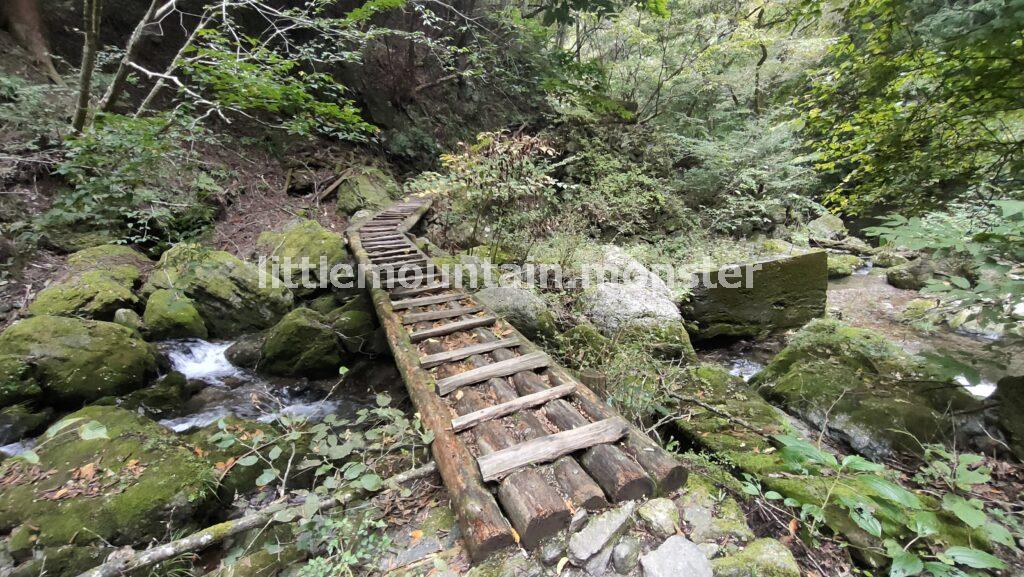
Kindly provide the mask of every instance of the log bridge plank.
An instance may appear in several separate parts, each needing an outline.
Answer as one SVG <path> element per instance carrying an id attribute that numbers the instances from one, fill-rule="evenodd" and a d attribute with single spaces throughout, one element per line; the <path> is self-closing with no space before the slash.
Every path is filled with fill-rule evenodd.
<path id="1" fill-rule="evenodd" d="M 448 490 L 468 552 L 475 561 L 517 543 L 529 549 L 566 527 L 574 508 L 597 510 L 615 502 L 673 491 L 686 482 L 686 470 L 675 458 L 622 418 L 587 387 L 555 363 L 544 352 L 462 290 L 451 286 L 447 277 L 436 272 L 429 259 L 408 234 L 430 207 L 430 199 L 415 199 L 393 205 L 371 218 L 353 222 L 345 235 L 360 266 L 373 266 L 370 293 L 398 368 L 424 425 L 435 434 L 431 449 L 444 485 Z"/>

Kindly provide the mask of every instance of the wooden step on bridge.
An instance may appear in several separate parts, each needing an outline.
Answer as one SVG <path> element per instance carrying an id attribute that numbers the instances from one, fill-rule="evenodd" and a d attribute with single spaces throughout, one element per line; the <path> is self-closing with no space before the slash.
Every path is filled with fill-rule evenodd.
<path id="1" fill-rule="evenodd" d="M 448 279 L 407 234 L 430 207 L 430 200 L 414 198 L 395 204 L 369 218 L 354 222 L 346 232 L 349 245 L 367 274 L 373 301 L 398 367 L 421 420 L 435 435 L 431 450 L 455 511 L 468 551 L 475 560 L 518 543 L 529 549 L 568 526 L 575 509 L 599 510 L 617 502 L 640 499 L 674 491 L 686 482 L 687 471 L 676 459 L 625 420 L 539 348 Z"/>

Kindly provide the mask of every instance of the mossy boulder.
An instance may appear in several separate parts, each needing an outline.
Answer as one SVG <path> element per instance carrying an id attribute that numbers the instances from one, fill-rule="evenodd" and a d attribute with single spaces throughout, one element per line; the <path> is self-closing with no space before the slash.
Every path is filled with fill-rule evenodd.
<path id="1" fill-rule="evenodd" d="M 232 364 L 239 367 L 254 369 L 257 367 L 262 359 L 262 349 L 266 336 L 262 333 L 253 333 L 239 337 L 231 346 L 226 349 L 225 354 L 226 359 Z"/>
<path id="2" fill-rule="evenodd" d="M 189 396 L 189 388 L 187 380 L 183 374 L 172 371 L 151 386 L 134 391 L 114 401 L 117 406 L 157 419 L 167 418 L 180 412 Z"/>
<path id="3" fill-rule="evenodd" d="M 41 396 L 43 391 L 34 377 L 33 370 L 25 355 L 4 354 L 0 351 L 0 406 L 5 406 L 25 400 L 31 399 Z"/>
<path id="4" fill-rule="evenodd" d="M 664 323 L 650 327 L 634 327 L 623 331 L 621 337 L 624 341 L 640 344 L 647 350 L 659 358 L 676 361 L 684 361 L 688 363 L 696 361 L 696 354 L 685 326 L 681 321 L 672 323 Z"/>
<path id="5" fill-rule="evenodd" d="M 207 338 L 208 332 L 204 321 L 192 300 L 180 292 L 175 290 L 159 289 L 154 291 L 148 298 L 143 318 L 143 322 L 150 338 L 158 340 L 181 338 Z"/>
<path id="6" fill-rule="evenodd" d="M 323 376 L 336 373 L 344 359 L 343 352 L 331 324 L 324 315 L 307 308 L 298 308 L 289 313 L 277 324 L 268 331 L 261 349 L 262 360 L 259 366 L 260 370 L 273 374 L 285 376 Z"/>
<path id="7" fill-rule="evenodd" d="M 224 338 L 267 328 L 275 323 L 293 307 L 293 295 L 277 278 L 223 251 L 210 250 L 194 244 L 180 244 L 164 253 L 143 290 L 150 295 L 160 289 L 179 291 L 191 300 L 201 316 L 211 337 Z"/>
<path id="8" fill-rule="evenodd" d="M 899 266 L 909 262 L 910 259 L 896 250 L 887 247 L 883 247 L 876 252 L 871 258 L 873 266 L 881 268 L 889 268 Z"/>
<path id="9" fill-rule="evenodd" d="M 141 332 L 144 328 L 144 324 L 141 316 L 132 309 L 119 309 L 114 313 L 113 322 L 132 330 Z"/>
<path id="10" fill-rule="evenodd" d="M 116 545 L 144 544 L 151 539 L 162 539 L 168 531 L 198 513 L 207 512 L 214 485 L 213 469 L 171 432 L 146 418 L 120 408 L 92 406 L 69 415 L 66 419 L 79 419 L 83 425 L 73 424 L 37 448 L 38 466 L 16 459 L 6 460 L 0 468 L 0 478 L 9 483 L 0 495 L 0 532 L 12 531 L 11 552 L 32 548 L 105 543 Z M 82 439 L 77 429 L 94 421 L 98 422 L 105 431 L 105 438 Z"/>
<path id="11" fill-rule="evenodd" d="M 136 277 L 126 282 L 102 271 L 88 271 L 52 285 L 41 291 L 28 308 L 33 315 L 53 315 L 106 320 L 112 320 L 114 314 L 118 309 L 136 306 L 139 300 L 132 290 Z"/>
<path id="12" fill-rule="evenodd" d="M 374 307 L 368 292 L 363 291 L 348 300 L 343 304 L 327 313 L 327 317 L 332 321 L 336 319 L 345 313 L 352 311 L 362 312 L 368 314 L 374 314 Z"/>
<path id="13" fill-rule="evenodd" d="M 401 188 L 392 176 L 379 168 L 371 166 L 362 166 L 349 169 L 349 174 L 337 189 L 337 212 L 346 215 L 350 215 L 362 209 L 376 209 L 386 206 L 401 195 Z"/>
<path id="14" fill-rule="evenodd" d="M 781 256 L 761 261 L 697 273 L 692 283 L 694 287 L 690 300 L 682 306 L 683 317 L 696 323 L 697 331 L 691 335 L 696 341 L 723 338 L 753 337 L 772 331 L 800 326 L 812 319 L 822 316 L 825 312 L 828 274 L 827 257 L 821 250 L 788 256 Z"/>
<path id="15" fill-rule="evenodd" d="M 846 277 L 852 275 L 855 270 L 863 266 L 864 261 L 857 256 L 849 254 L 844 254 L 828 253 L 827 260 L 828 278 L 832 279 Z"/>
<path id="16" fill-rule="evenodd" d="M 352 354 L 365 354 L 373 352 L 377 324 L 375 314 L 361 310 L 350 310 L 332 317 L 331 322 L 331 327 L 339 339 L 345 351 Z"/>
<path id="17" fill-rule="evenodd" d="M 147 257 L 127 247 L 116 245 L 102 245 L 71 254 L 68 259 L 67 271 L 59 281 L 41 291 L 29 307 L 31 314 L 80 317 L 101 320 L 112 320 L 116 310 L 123 308 L 132 308 L 138 305 L 139 299 L 133 291 L 143 274 L 153 264 Z"/>
<path id="18" fill-rule="evenodd" d="M 571 366 L 577 368 L 599 366 L 610 356 L 615 345 L 614 341 L 606 337 L 592 324 L 584 322 L 562 333 L 556 337 L 555 343 L 564 361 Z"/>
<path id="19" fill-rule="evenodd" d="M 767 398 L 846 443 L 859 453 L 875 458 L 889 457 L 896 453 L 919 454 L 922 443 L 969 442 L 963 436 L 978 430 L 962 420 L 951 418 L 949 414 L 977 414 L 980 403 L 951 381 L 945 386 L 935 386 L 942 380 L 892 342 L 869 330 L 851 327 L 836 321 L 823 319 L 812 322 L 794 336 L 788 345 L 751 381 Z"/>
<path id="20" fill-rule="evenodd" d="M 917 291 L 925 287 L 928 282 L 934 278 L 935 271 L 935 267 L 932 261 L 926 258 L 919 258 L 900 265 L 889 268 L 886 272 L 886 279 L 889 284 L 900 289 Z"/>
<path id="21" fill-rule="evenodd" d="M 846 237 L 848 233 L 844 223 L 841 218 L 827 212 L 819 217 L 807 223 L 806 228 L 811 239 L 826 240 L 838 240 Z"/>
<path id="22" fill-rule="evenodd" d="M 49 404 L 68 405 L 87 402 L 109 395 L 122 394 L 141 387 L 157 369 L 155 351 L 132 330 L 113 323 L 54 316 L 37 316 L 18 321 L 0 334 L 0 357 L 14 379 L 7 378 L 0 390 L 7 392 L 8 399 L 17 400 L 31 399 L 42 393 Z M 29 365 L 31 370 L 18 372 L 25 365 Z"/>
<path id="23" fill-rule="evenodd" d="M 325 228 L 315 221 L 302 219 L 294 222 L 278 232 L 266 232 L 260 235 L 257 244 L 257 253 L 274 260 L 267 262 L 289 270 L 292 281 L 298 285 L 293 290 L 297 296 L 306 296 L 318 292 L 320 286 L 326 288 L 326 283 L 330 282 L 329 274 L 333 267 L 340 264 L 352 264 L 342 236 Z M 304 273 L 317 287 L 302 286 L 300 282 Z M 321 278 L 321 262 L 324 266 L 329 278 Z"/>
<path id="24" fill-rule="evenodd" d="M 738 553 L 712 561 L 712 570 L 714 577 L 800 577 L 801 573 L 800 568 L 789 549 L 777 540 L 768 538 L 755 540 Z"/>
<path id="25" fill-rule="evenodd" d="M 308 302 L 305 306 L 319 313 L 327 315 L 338 307 L 338 301 L 332 293 L 327 295 L 320 296 Z"/>
<path id="26" fill-rule="evenodd" d="M 473 295 L 477 300 L 505 319 L 528 338 L 538 340 L 552 339 L 557 332 L 554 316 L 543 299 L 529 290 L 522 288 L 497 286 L 482 289 Z"/>
<path id="27" fill-rule="evenodd" d="M 0 408 L 0 445 L 4 445 L 18 441 L 26 436 L 40 431 L 52 418 L 54 412 L 50 409 L 35 411 L 24 405 L 17 404 Z"/>

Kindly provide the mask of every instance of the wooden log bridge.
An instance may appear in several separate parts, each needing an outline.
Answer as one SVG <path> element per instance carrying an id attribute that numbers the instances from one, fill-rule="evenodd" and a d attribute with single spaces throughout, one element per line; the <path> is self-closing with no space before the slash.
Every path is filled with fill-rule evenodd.
<path id="1" fill-rule="evenodd" d="M 416 244 L 408 233 L 432 205 L 427 198 L 412 198 L 393 205 L 371 217 L 354 222 L 346 231 L 348 243 L 367 277 L 375 309 L 385 330 L 393 356 L 422 422 L 435 434 L 431 449 L 441 477 L 449 493 L 467 549 L 475 561 L 517 543 L 529 549 L 567 527 L 576 509 L 598 510 L 617 502 L 668 493 L 684 485 L 688 472 L 676 459 L 619 415 L 588 388 L 517 331 L 452 282 Z"/>

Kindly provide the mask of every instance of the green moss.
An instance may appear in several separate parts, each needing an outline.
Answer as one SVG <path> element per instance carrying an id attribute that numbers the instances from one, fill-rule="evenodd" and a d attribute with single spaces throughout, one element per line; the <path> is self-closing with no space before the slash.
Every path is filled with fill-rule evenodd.
<path id="1" fill-rule="evenodd" d="M 126 273 L 123 268 L 118 279 L 108 271 L 97 270 L 84 272 L 49 287 L 40 292 L 28 309 L 33 315 L 73 316 L 104 320 L 111 320 L 118 309 L 134 307 L 140 299 L 132 292 L 132 287 L 139 276 L 138 269 L 131 269 L 135 274 Z"/>
<path id="2" fill-rule="evenodd" d="M 921 298 L 911 300 L 900 314 L 900 319 L 907 322 L 913 322 L 925 320 L 929 315 L 929 313 L 937 308 L 939 302 L 935 299 Z"/>
<path id="3" fill-rule="evenodd" d="M 8 576 L 13 577 L 38 577 L 42 575 L 49 577 L 75 577 L 88 570 L 101 564 L 111 552 L 111 548 L 99 546 L 65 546 L 61 547 L 47 547 L 38 552 L 32 559 L 16 567 Z"/>
<path id="4" fill-rule="evenodd" d="M 392 199 L 400 197 L 401 189 L 393 177 L 377 167 L 369 166 L 349 168 L 349 175 L 338 188 L 337 212 L 341 214 L 350 215 L 362 209 L 370 209 L 381 208 L 391 203 Z"/>
<path id="5" fill-rule="evenodd" d="M 149 297 L 143 317 L 143 321 L 150 338 L 158 340 L 180 338 L 207 338 L 208 334 L 206 326 L 192 300 L 177 291 L 160 289 L 153 292 Z"/>
<path id="6" fill-rule="evenodd" d="M 435 536 L 439 533 L 444 532 L 448 532 L 454 529 L 456 521 L 455 516 L 450 507 L 440 506 L 430 510 L 419 528 L 423 531 L 424 536 Z"/>
<path id="7" fill-rule="evenodd" d="M 180 244 L 164 253 L 143 290 L 148 295 L 159 289 L 178 290 L 191 299 L 203 319 L 210 336 L 222 338 L 263 329 L 272 325 L 291 309 L 293 301 L 292 293 L 277 280 L 249 263 L 244 262 L 226 252 L 209 250 L 195 244 Z"/>
<path id="8" fill-rule="evenodd" d="M 145 271 L 154 263 L 144 255 L 126 246 L 106 244 L 79 251 L 69 256 L 67 263 L 73 270 L 106 269 L 117 267 L 130 267 Z"/>
<path id="9" fill-rule="evenodd" d="M 883 458 L 894 452 L 917 454 L 921 449 L 920 443 L 940 442 L 953 437 L 956 427 L 954 421 L 947 416 L 947 411 L 970 411 L 978 408 L 980 404 L 957 386 L 935 387 L 935 381 L 940 379 L 890 341 L 868 330 L 851 327 L 832 320 L 819 320 L 812 323 L 796 334 L 788 346 L 763 370 L 752 381 L 766 397 L 820 427 L 828 414 L 830 430 L 860 453 Z"/>
<path id="10" fill-rule="evenodd" d="M 282 432 L 274 425 L 227 416 L 223 421 L 228 432 L 236 437 L 244 440 L 246 445 L 262 445 L 261 454 L 266 457 L 275 446 L 281 450 L 281 454 L 273 463 L 278 469 L 284 471 L 292 454 L 291 444 L 279 439 L 274 443 L 268 442 L 281 436 Z M 223 448 L 210 441 L 211 437 L 220 431 L 219 424 L 214 424 L 189 434 L 186 441 L 203 450 L 203 457 L 211 467 L 224 464 L 246 455 L 249 451 L 245 445 L 236 442 L 228 448 Z M 256 480 L 265 468 L 263 462 L 248 467 L 236 464 L 230 468 L 221 480 L 218 489 L 218 495 L 222 502 L 231 503 L 235 497 L 250 494 L 256 487 Z M 297 462 L 301 460 L 306 444 L 296 443 L 296 456 L 292 461 Z"/>
<path id="11" fill-rule="evenodd" d="M 368 314 L 374 314 L 374 308 L 372 302 L 368 293 L 364 292 L 360 293 L 346 302 L 341 306 L 330 311 L 327 316 L 332 322 L 344 314 L 351 311 L 356 311 Z"/>
<path id="12" fill-rule="evenodd" d="M 141 411 L 154 418 L 160 418 L 173 413 L 178 410 L 187 399 L 187 381 L 181 373 L 171 372 L 152 386 L 132 392 L 120 399 L 116 406 L 133 411 Z"/>
<path id="13" fill-rule="evenodd" d="M 556 344 L 565 363 L 577 368 L 584 367 L 600 366 L 608 357 L 614 345 L 613 341 L 605 336 L 593 325 L 588 322 L 584 322 L 562 333 L 556 337 Z"/>
<path id="14" fill-rule="evenodd" d="M 697 357 L 684 324 L 680 322 L 666 322 L 658 325 L 630 327 L 624 330 L 620 336 L 626 341 L 638 344 L 649 350 L 658 357 L 669 360 L 679 360 L 689 363 L 695 362 Z"/>
<path id="15" fill-rule="evenodd" d="M 333 295 L 324 295 L 311 300 L 306 304 L 306 308 L 308 308 L 322 314 L 327 315 L 337 308 L 337 301 Z"/>
<path id="16" fill-rule="evenodd" d="M 827 258 L 828 276 L 831 279 L 846 277 L 852 275 L 854 271 L 862 266 L 864 261 L 860 258 L 854 255 L 846 254 L 837 254 L 829 253 Z"/>
<path id="17" fill-rule="evenodd" d="M 8 487 L 0 496 L 0 531 L 19 527 L 38 531 L 36 546 L 82 545 L 105 540 L 116 545 L 139 543 L 161 538 L 174 520 L 187 518 L 192 512 L 203 511 L 212 492 L 212 469 L 171 433 L 154 422 L 122 408 L 92 406 L 81 410 L 67 417 L 100 422 L 106 428 L 108 439 L 82 440 L 72 431 L 58 436 L 37 449 L 42 470 L 54 470 L 52 475 Z M 94 496 L 81 495 L 58 499 L 43 498 L 62 488 L 76 486 L 75 473 L 84 465 L 94 466 L 102 482 L 102 492 Z M 6 461 L 0 474 L 11 475 L 26 464 L 19 461 Z"/>
<path id="18" fill-rule="evenodd" d="M 42 395 L 42 390 L 34 379 L 30 365 L 26 361 L 26 357 L 21 355 L 0 354 L 0 405 L 6 406 Z"/>
<path id="19" fill-rule="evenodd" d="M 351 262 L 342 236 L 326 229 L 314 220 L 300 220 L 290 224 L 281 232 L 266 232 L 260 235 L 257 244 L 257 253 L 276 259 L 281 267 L 291 265 L 294 279 L 299 280 L 304 269 L 317 284 L 330 280 L 320 278 L 320 266 L 322 260 L 329 272 L 335 265 Z M 297 295 L 306 296 L 314 293 L 319 289 L 299 286 L 294 289 Z"/>
<path id="20" fill-rule="evenodd" d="M 19 440 L 26 436 L 39 431 L 50 421 L 53 415 L 53 411 L 49 409 L 34 411 L 24 405 L 17 404 L 0 408 L 0 444 L 8 444 Z"/>
<path id="21" fill-rule="evenodd" d="M 276 325 L 269 330 L 262 346 L 262 359 L 260 369 L 270 373 L 286 376 L 322 375 L 335 374 L 343 360 L 342 351 L 332 328 L 325 316 L 310 309 L 298 308 L 289 313 Z"/>
<path id="22" fill-rule="evenodd" d="M 740 265 L 738 273 L 720 269 L 697 274 L 699 282 L 694 288 L 689 302 L 682 306 L 683 317 L 697 324 L 697 331 L 690 336 L 697 340 L 706 340 L 724 337 L 730 338 L 756 336 L 769 331 L 800 326 L 825 312 L 828 270 L 826 254 L 820 250 Z"/>
<path id="23" fill-rule="evenodd" d="M 351 353 L 361 353 L 367 351 L 372 342 L 376 324 L 375 318 L 372 314 L 359 310 L 350 310 L 335 317 L 331 324 L 333 330 L 340 340 L 345 350 Z"/>
<path id="24" fill-rule="evenodd" d="M 747 545 L 740 553 L 712 561 L 712 569 L 714 577 L 799 577 L 801 573 L 799 567 L 788 548 L 775 539 L 759 539 Z"/>
<path id="25" fill-rule="evenodd" d="M 113 323 L 49 316 L 39 316 L 22 320 L 8 327 L 0 336 L 0 354 L 32 362 L 34 380 L 45 393 L 52 396 L 50 402 L 64 404 L 85 402 L 105 396 L 127 392 L 143 385 L 148 377 L 156 371 L 156 359 L 152 348 L 129 329 Z"/>

